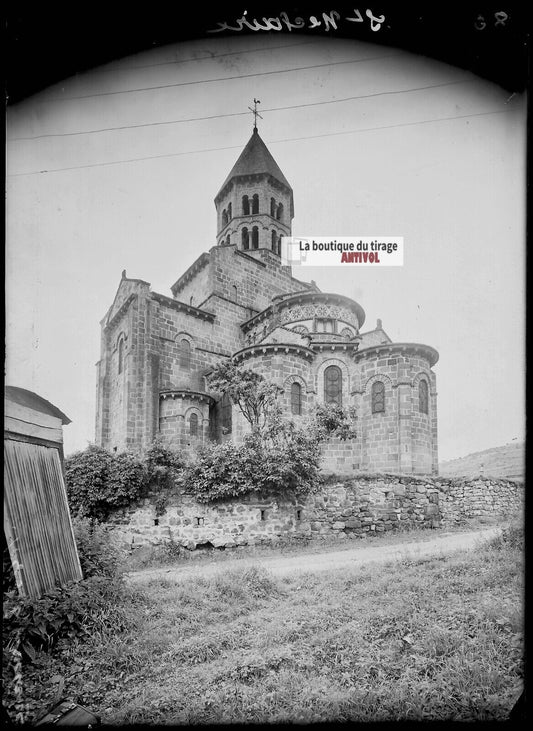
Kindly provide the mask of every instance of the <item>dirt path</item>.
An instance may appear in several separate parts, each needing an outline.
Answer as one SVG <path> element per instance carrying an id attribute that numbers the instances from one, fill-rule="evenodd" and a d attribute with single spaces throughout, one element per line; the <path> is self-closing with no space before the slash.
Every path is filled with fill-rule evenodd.
<path id="1" fill-rule="evenodd" d="M 431 539 L 368 547 L 360 545 L 342 550 L 319 553 L 305 553 L 289 556 L 253 556 L 210 563 L 197 563 L 193 561 L 184 566 L 149 569 L 133 572 L 128 575 L 128 580 L 134 583 L 142 583 L 157 578 L 176 581 L 183 581 L 200 575 L 206 577 L 232 569 L 244 569 L 253 565 L 259 565 L 278 576 L 299 572 L 331 571 L 336 569 L 358 567 L 371 563 L 383 563 L 396 560 L 413 559 L 450 554 L 455 551 L 473 548 L 502 533 L 500 526 L 459 533 L 444 534 Z"/>

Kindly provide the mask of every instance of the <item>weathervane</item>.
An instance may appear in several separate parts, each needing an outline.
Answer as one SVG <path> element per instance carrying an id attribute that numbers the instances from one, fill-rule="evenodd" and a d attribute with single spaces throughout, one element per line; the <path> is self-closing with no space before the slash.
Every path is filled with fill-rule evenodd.
<path id="1" fill-rule="evenodd" d="M 257 117 L 263 119 L 262 117 L 257 110 L 257 105 L 261 103 L 260 100 L 258 100 L 254 98 L 253 103 L 254 101 L 254 108 L 248 107 L 250 111 L 254 114 L 254 126 L 253 128 L 255 132 L 257 129 Z"/>

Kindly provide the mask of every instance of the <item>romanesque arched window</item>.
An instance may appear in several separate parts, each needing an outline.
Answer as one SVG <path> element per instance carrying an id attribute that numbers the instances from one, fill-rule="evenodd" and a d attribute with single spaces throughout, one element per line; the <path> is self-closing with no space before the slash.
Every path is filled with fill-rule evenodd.
<path id="1" fill-rule="evenodd" d="M 277 254 L 281 256 L 282 237 L 281 235 L 280 235 L 279 234 L 278 243 L 278 250 Z"/>
<path id="2" fill-rule="evenodd" d="M 188 369 L 190 368 L 191 354 L 191 348 L 190 344 L 186 339 L 182 339 L 179 344 L 179 365 L 181 368 Z"/>
<path id="3" fill-rule="evenodd" d="M 301 415 L 302 411 L 302 402 L 301 385 L 294 381 L 291 385 L 291 413 L 294 415 Z"/>
<path id="4" fill-rule="evenodd" d="M 228 220 L 229 222 L 232 218 L 232 206 L 231 201 L 228 205 Z"/>
<path id="5" fill-rule="evenodd" d="M 222 213 L 222 225 L 223 227 L 227 225 L 228 221 L 228 218 L 227 211 L 224 209 Z"/>
<path id="6" fill-rule="evenodd" d="M 247 228 L 245 228 L 247 227 L 243 228 L 241 233 L 242 245 L 243 250 L 248 250 L 249 248 L 249 232 Z"/>
<path id="7" fill-rule="evenodd" d="M 245 215 L 249 215 L 250 213 L 250 208 L 249 199 L 247 195 L 242 196 L 242 214 Z"/>
<path id="8" fill-rule="evenodd" d="M 380 413 L 385 412 L 385 387 L 383 381 L 375 381 L 372 386 L 371 398 L 372 404 L 372 413 Z"/>
<path id="9" fill-rule="evenodd" d="M 421 379 L 419 383 L 419 411 L 423 413 L 428 414 L 428 385 L 426 380 Z"/>
<path id="10" fill-rule="evenodd" d="M 231 433 L 232 429 L 232 408 L 231 401 L 228 395 L 224 394 L 220 402 L 220 415 L 222 430 L 224 434 Z"/>
<path id="11" fill-rule="evenodd" d="M 280 203 L 277 208 L 276 216 L 277 220 L 283 221 L 283 205 L 284 204 Z"/>
<path id="12" fill-rule="evenodd" d="M 122 373 L 124 366 L 124 341 L 123 337 L 121 337 L 118 344 L 118 369 L 117 369 L 119 374 Z"/>
<path id="13" fill-rule="evenodd" d="M 259 198 L 258 194 L 254 194 L 252 200 L 252 214 L 258 214 L 259 212 Z"/>
<path id="14" fill-rule="evenodd" d="M 252 229 L 252 249 L 258 249 L 259 245 L 259 233 L 258 228 L 259 227 L 255 226 Z"/>
<path id="15" fill-rule="evenodd" d="M 276 203 L 274 198 L 272 196 L 271 201 L 270 213 L 271 217 L 275 218 L 276 214 Z"/>
<path id="16" fill-rule="evenodd" d="M 198 416 L 195 412 L 190 415 L 189 422 L 189 432 L 191 436 L 197 436 L 198 432 Z"/>
<path id="17" fill-rule="evenodd" d="M 327 404 L 335 404 L 342 407 L 342 373 L 339 367 L 334 365 L 331 365 L 326 368 L 324 372 L 324 402 Z"/>
<path id="18" fill-rule="evenodd" d="M 277 253 L 277 235 L 275 230 L 273 229 L 271 233 L 271 248 L 274 253 Z"/>
<path id="19" fill-rule="evenodd" d="M 189 303 L 192 307 L 194 300 L 194 295 L 191 295 L 190 298 L 190 303 Z"/>

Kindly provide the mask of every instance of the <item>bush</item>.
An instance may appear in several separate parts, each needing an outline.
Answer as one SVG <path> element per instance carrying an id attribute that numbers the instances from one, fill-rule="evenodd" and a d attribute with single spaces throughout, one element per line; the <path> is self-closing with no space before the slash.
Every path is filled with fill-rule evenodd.
<path id="1" fill-rule="evenodd" d="M 61 639 L 73 640 L 77 637 L 93 637 L 95 633 L 113 633 L 124 629 L 129 625 L 127 591 L 122 582 L 112 578 L 100 576 L 92 576 L 82 581 L 51 589 L 38 598 L 21 597 L 14 592 L 10 592 L 4 595 L 3 613 L 3 634 L 4 648 L 20 649 L 30 660 L 34 658 L 37 650 L 49 650 Z"/>
<path id="2" fill-rule="evenodd" d="M 308 433 L 296 428 L 291 421 L 276 426 L 268 441 L 256 432 L 245 437 L 243 444 L 239 445 L 230 442 L 206 445 L 198 454 L 197 459 L 184 473 L 184 484 L 198 502 L 207 503 L 230 498 L 234 498 L 255 492 L 274 496 L 305 495 L 312 491 L 319 483 L 320 445 L 312 432 Z"/>
<path id="3" fill-rule="evenodd" d="M 76 453 L 65 460 L 65 479 L 70 508 L 81 515 L 104 521 L 112 510 L 129 505 L 142 496 L 147 484 L 147 475 L 143 462 L 130 453 L 112 454 L 101 448 L 91 444 L 85 451 Z"/>
<path id="4" fill-rule="evenodd" d="M 147 452 L 145 458 L 147 474 L 147 482 L 150 493 L 156 497 L 154 505 L 156 516 L 163 515 L 166 510 L 169 495 L 179 479 L 186 463 L 182 456 L 177 452 L 167 447 L 160 438 L 156 438 Z"/>
<path id="5" fill-rule="evenodd" d="M 92 576 L 104 576 L 117 578 L 121 573 L 123 562 L 125 558 L 125 552 L 118 545 L 108 530 L 96 520 L 77 516 L 72 521 L 80 562 L 84 578 L 88 578 Z"/>
<path id="6" fill-rule="evenodd" d="M 260 467 L 260 462 L 254 449 L 247 444 L 241 445 L 236 445 L 231 442 L 226 442 L 222 444 L 206 444 L 198 453 L 196 461 L 192 463 L 186 471 L 184 477 L 184 484 L 199 503 L 206 503 L 247 494 L 256 489 L 255 478 Z"/>

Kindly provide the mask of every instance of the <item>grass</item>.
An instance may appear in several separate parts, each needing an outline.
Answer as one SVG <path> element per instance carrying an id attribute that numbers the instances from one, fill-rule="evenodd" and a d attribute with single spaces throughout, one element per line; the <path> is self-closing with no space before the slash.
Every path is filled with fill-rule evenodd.
<path id="1" fill-rule="evenodd" d="M 522 638 L 523 542 L 521 528 L 506 531 L 483 550 L 424 560 L 321 574 L 308 573 L 276 579 L 258 566 L 224 571 L 213 577 L 197 577 L 178 585 L 161 578 L 149 580 L 135 598 L 136 628 L 113 636 L 95 637 L 92 644 L 75 643 L 46 656 L 43 652 L 24 673 L 25 698 L 49 703 L 61 682 L 64 695 L 100 714 L 108 724 L 195 724 L 418 720 L 505 720 L 522 687 Z"/>

